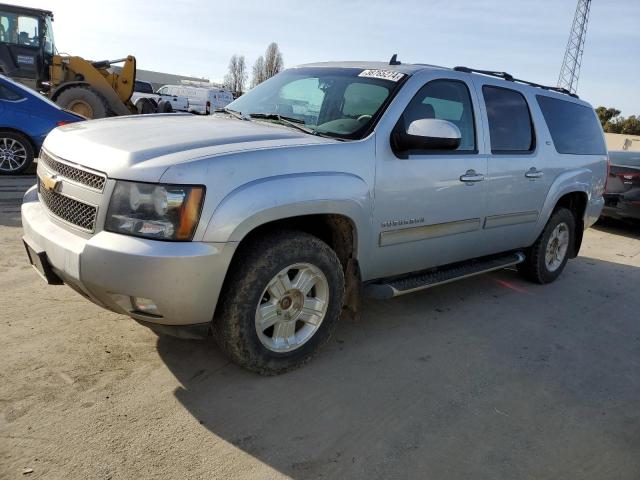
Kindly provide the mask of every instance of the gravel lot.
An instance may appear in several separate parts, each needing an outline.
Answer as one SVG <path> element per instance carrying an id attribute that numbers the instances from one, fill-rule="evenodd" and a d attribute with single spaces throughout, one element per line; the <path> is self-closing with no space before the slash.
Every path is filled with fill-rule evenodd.
<path id="1" fill-rule="evenodd" d="M 640 232 L 637 227 L 601 226 L 587 231 L 580 258 L 570 262 L 563 276 L 551 286 L 537 286 L 524 282 L 512 271 L 501 271 L 386 302 L 368 302 L 361 321 L 340 324 L 334 339 L 315 360 L 302 369 L 280 377 L 261 378 L 229 364 L 211 343 L 159 338 L 130 319 L 101 310 L 66 287 L 47 287 L 27 264 L 21 241 L 19 205 L 22 193 L 34 177 L 0 178 L 0 334 L 2 357 L 0 364 L 0 478 L 68 479 L 177 478 L 270 478 L 589 479 L 640 479 Z"/>

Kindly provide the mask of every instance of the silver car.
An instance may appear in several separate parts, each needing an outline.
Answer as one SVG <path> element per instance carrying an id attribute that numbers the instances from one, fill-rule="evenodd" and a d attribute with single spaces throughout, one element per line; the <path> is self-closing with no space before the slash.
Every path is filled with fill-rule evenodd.
<path id="1" fill-rule="evenodd" d="M 123 117 L 79 123 L 57 128 L 46 139 L 38 164 L 38 183 L 26 193 L 22 210 L 24 240 L 31 263 L 49 283 L 65 283 L 96 304 L 133 318 L 159 332 L 187 336 L 211 334 L 233 361 L 253 371 L 273 375 L 301 365 L 329 339 L 339 317 L 358 314 L 362 296 L 388 298 L 514 264 L 526 278 L 539 283 L 551 283 L 580 248 L 583 231 L 594 223 L 602 210 L 608 159 L 601 127 L 591 106 L 565 91 L 517 80 L 505 73 L 392 62 L 318 63 L 289 69 L 266 81 L 228 105 L 224 112 L 207 117 L 176 114 Z"/>

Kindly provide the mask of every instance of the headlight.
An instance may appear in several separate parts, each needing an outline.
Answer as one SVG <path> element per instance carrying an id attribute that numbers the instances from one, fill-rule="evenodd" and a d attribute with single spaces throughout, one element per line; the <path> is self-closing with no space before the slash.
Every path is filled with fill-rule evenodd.
<path id="1" fill-rule="evenodd" d="M 188 241 L 192 239 L 196 227 L 198 223 L 205 190 L 203 186 L 184 186 L 138 183 L 126 181 L 117 181 L 109 205 L 105 226 L 105 230 L 117 233 L 162 240 Z"/>

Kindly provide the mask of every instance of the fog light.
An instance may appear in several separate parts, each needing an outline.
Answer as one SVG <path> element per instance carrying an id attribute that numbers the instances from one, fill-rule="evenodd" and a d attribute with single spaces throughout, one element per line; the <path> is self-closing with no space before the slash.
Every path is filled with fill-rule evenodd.
<path id="1" fill-rule="evenodd" d="M 159 311 L 157 305 L 151 300 L 146 298 L 140 297 L 131 297 L 131 301 L 135 311 L 146 314 L 151 315 L 158 316 L 162 316 Z"/>

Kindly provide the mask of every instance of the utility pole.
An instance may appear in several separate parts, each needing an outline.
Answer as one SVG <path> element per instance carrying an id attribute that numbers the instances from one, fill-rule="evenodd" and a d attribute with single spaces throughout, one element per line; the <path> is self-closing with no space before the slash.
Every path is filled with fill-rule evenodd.
<path id="1" fill-rule="evenodd" d="M 590 12 L 591 0 L 578 0 L 576 9 L 562 65 L 558 79 L 557 86 L 564 88 L 572 93 L 576 93 L 580 71 L 586 35 L 589 13 Z"/>

